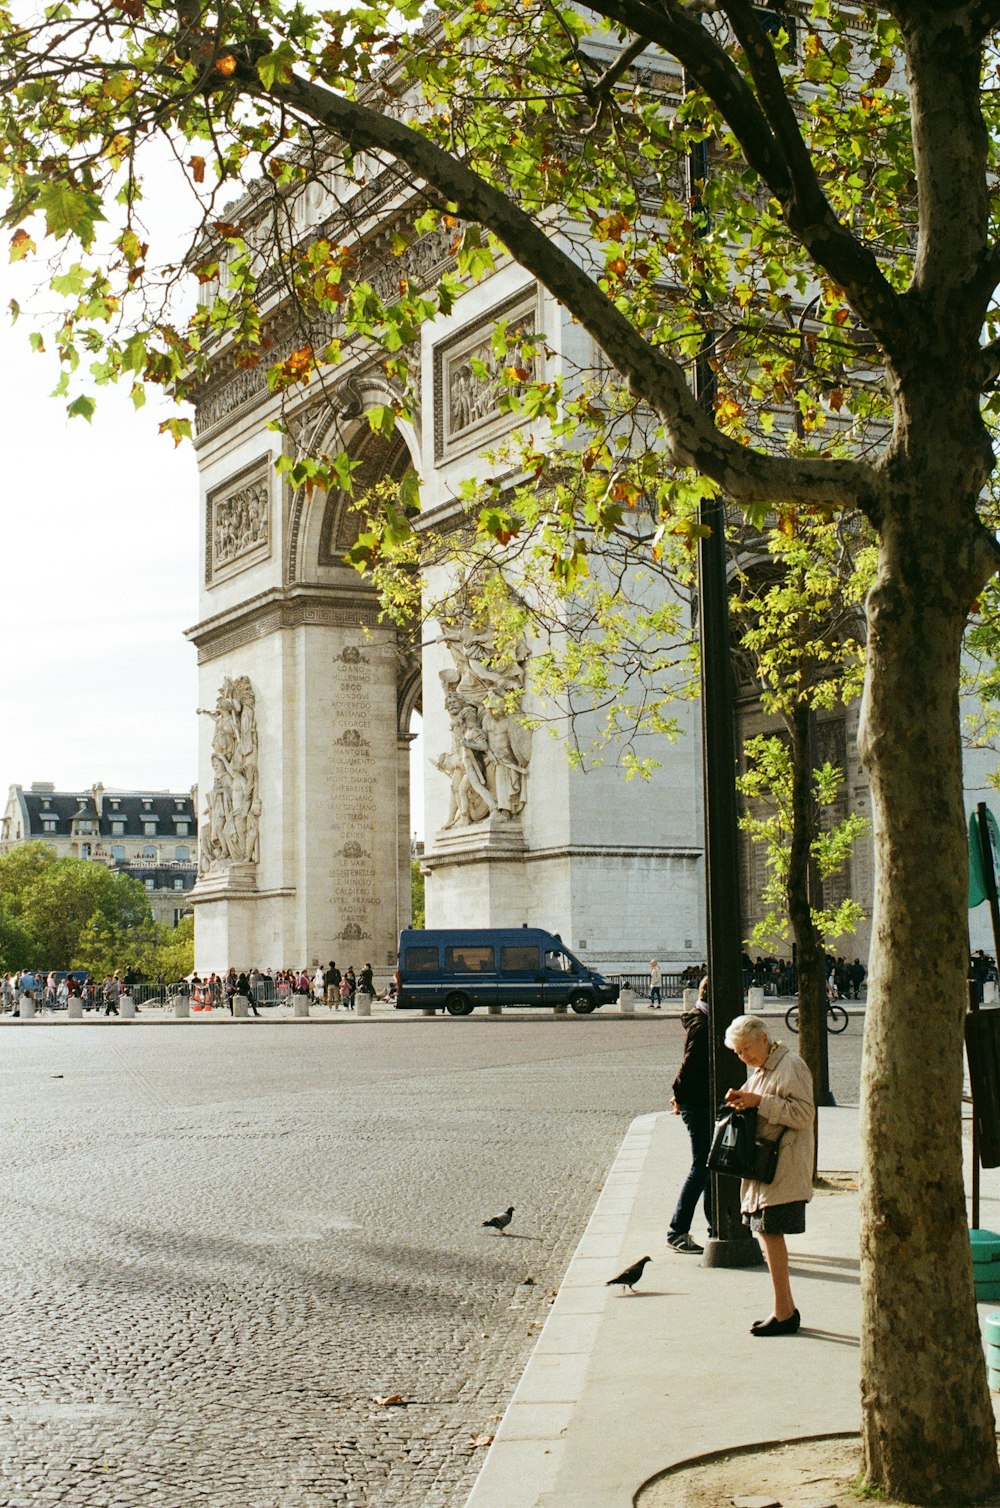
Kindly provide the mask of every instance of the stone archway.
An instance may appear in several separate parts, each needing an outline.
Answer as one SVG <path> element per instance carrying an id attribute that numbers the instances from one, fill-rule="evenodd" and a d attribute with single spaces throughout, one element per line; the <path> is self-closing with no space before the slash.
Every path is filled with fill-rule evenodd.
<path id="1" fill-rule="evenodd" d="M 262 464 L 258 505 L 267 513 L 266 556 L 261 546 L 240 572 L 206 569 L 202 621 L 193 634 L 201 662 L 201 704 L 212 707 L 225 680 L 244 677 L 252 689 L 259 730 L 260 818 L 258 859 L 235 874 L 222 860 L 201 875 L 196 895 L 196 963 L 201 970 L 249 964 L 303 967 L 335 958 L 340 966 L 371 964 L 383 983 L 394 965 L 399 930 L 410 917 L 409 730 L 401 725 L 402 709 L 420 702 L 419 661 L 403 653 L 395 627 L 382 621 L 375 589 L 344 561 L 344 552 L 357 537 L 365 491 L 383 481 L 399 481 L 420 459 L 406 434 L 382 438 L 356 409 L 349 419 L 342 413 L 328 442 L 359 462 L 354 493 L 295 494 Z M 225 482 L 206 489 L 206 530 L 230 491 Z M 200 762 L 203 792 L 219 777 L 205 747 Z M 331 428 L 329 410 L 312 421 L 319 435 Z M 383 402 L 384 393 L 372 391 L 366 401 Z"/>

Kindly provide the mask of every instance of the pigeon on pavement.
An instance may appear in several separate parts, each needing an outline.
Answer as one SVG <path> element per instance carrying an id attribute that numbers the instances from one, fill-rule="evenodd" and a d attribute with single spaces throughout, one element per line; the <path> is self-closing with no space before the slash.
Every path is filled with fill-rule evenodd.
<path id="1" fill-rule="evenodd" d="M 511 1206 L 507 1209 L 505 1213 L 484 1221 L 483 1228 L 489 1227 L 494 1228 L 502 1234 L 504 1233 L 506 1228 L 511 1222 L 515 1208 Z"/>
<path id="2" fill-rule="evenodd" d="M 648 1256 L 644 1256 L 617 1276 L 607 1281 L 606 1286 L 621 1285 L 623 1294 L 626 1286 L 635 1293 L 635 1283 L 639 1281 L 642 1276 L 645 1265 L 652 1259 Z"/>

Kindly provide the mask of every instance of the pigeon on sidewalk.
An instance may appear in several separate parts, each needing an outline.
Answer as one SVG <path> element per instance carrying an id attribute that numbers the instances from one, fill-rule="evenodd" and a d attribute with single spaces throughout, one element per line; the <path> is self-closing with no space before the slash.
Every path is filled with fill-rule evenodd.
<path id="1" fill-rule="evenodd" d="M 620 1285 L 623 1293 L 626 1286 L 634 1293 L 635 1289 L 634 1285 L 639 1281 L 643 1274 L 644 1267 L 652 1259 L 648 1256 L 644 1256 L 617 1276 L 607 1281 L 606 1286 Z"/>
<path id="2" fill-rule="evenodd" d="M 505 1232 L 506 1228 L 511 1222 L 515 1208 L 511 1206 L 507 1209 L 505 1213 L 484 1221 L 483 1228 L 494 1228 L 502 1234 Z"/>

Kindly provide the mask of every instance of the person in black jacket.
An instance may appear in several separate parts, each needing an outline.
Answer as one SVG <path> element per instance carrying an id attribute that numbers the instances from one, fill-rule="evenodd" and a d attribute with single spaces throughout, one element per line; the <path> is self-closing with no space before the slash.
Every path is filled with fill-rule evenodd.
<path id="1" fill-rule="evenodd" d="M 706 1220 L 711 1228 L 711 1185 L 707 1165 L 712 1129 L 709 1071 L 708 975 L 701 980 L 696 1008 L 681 1017 L 686 1034 L 683 1058 L 672 1088 L 671 1109 L 684 1120 L 691 1141 L 692 1163 L 682 1188 L 670 1223 L 667 1244 L 672 1250 L 686 1254 L 700 1254 L 704 1249 L 691 1238 L 690 1227 L 699 1199 L 703 1195 Z"/>

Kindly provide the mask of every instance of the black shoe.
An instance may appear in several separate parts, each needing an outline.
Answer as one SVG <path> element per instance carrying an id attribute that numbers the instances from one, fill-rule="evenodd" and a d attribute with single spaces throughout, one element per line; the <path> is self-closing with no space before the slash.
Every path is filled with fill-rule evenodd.
<path id="1" fill-rule="evenodd" d="M 703 1248 L 691 1238 L 687 1231 L 669 1236 L 666 1243 L 672 1250 L 686 1254 L 703 1254 Z"/>
<path id="2" fill-rule="evenodd" d="M 790 1317 L 784 1320 L 779 1320 L 773 1317 L 765 1321 L 755 1321 L 751 1327 L 751 1333 L 756 1336 L 775 1336 L 796 1334 L 799 1330 L 801 1322 L 799 1311 L 795 1309 Z"/>

